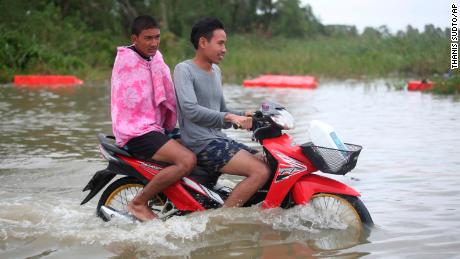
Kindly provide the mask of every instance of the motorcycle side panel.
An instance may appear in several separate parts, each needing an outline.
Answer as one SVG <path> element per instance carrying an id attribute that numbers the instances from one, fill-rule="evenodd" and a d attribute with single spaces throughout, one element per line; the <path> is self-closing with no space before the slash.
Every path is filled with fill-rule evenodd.
<path id="1" fill-rule="evenodd" d="M 120 158 L 131 166 L 135 168 L 138 173 L 144 177 L 149 181 L 151 180 L 154 175 L 156 175 L 159 171 L 163 169 L 163 167 L 152 162 L 149 162 L 128 157 L 123 156 L 119 156 Z"/>
<path id="2" fill-rule="evenodd" d="M 166 188 L 163 192 L 176 207 L 178 209 L 182 211 L 196 211 L 205 210 L 183 187 L 180 182 L 178 182 Z M 163 167 L 152 162 L 150 162 L 134 159 L 127 157 L 123 157 L 123 160 L 129 164 L 133 167 L 143 176 L 149 181 L 161 170 L 163 169 Z"/>
<path id="3" fill-rule="evenodd" d="M 264 146 L 277 161 L 278 167 L 275 173 L 268 193 L 262 205 L 263 208 L 270 208 L 279 207 L 282 202 L 295 183 L 303 176 L 317 170 L 306 157 L 305 157 L 301 151 L 300 146 L 294 144 L 291 137 L 285 134 L 277 138 L 265 139 L 263 141 Z"/>
<path id="4" fill-rule="evenodd" d="M 176 182 L 176 183 L 172 185 L 163 191 L 164 193 L 169 199 L 176 207 L 178 210 L 185 211 L 201 211 L 206 209 L 192 197 L 186 189 L 182 186 L 180 182 Z"/>
<path id="5" fill-rule="evenodd" d="M 293 187 L 292 190 L 292 195 L 293 199 L 296 204 L 306 204 L 311 200 L 312 196 L 318 193 L 326 193 L 347 195 L 354 196 L 361 196 L 358 192 L 352 188 L 344 184 L 332 179 L 325 177 L 313 174 L 303 176 Z"/>

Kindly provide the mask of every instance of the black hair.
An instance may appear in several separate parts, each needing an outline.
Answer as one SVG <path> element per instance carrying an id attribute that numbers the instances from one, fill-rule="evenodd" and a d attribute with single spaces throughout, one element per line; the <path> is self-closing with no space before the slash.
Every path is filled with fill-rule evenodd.
<path id="1" fill-rule="evenodd" d="M 200 20 L 193 25 L 191 33 L 190 40 L 193 45 L 195 49 L 198 49 L 198 44 L 200 37 L 204 37 L 209 41 L 210 41 L 213 35 L 214 30 L 219 29 L 220 29 L 224 30 L 224 26 L 221 21 L 215 18 L 205 18 L 201 20 Z"/>
<path id="2" fill-rule="evenodd" d="M 146 29 L 159 28 L 159 24 L 158 23 L 152 16 L 146 15 L 143 15 L 136 17 L 133 22 L 131 28 L 131 34 L 134 35 L 139 35 L 142 31 Z"/>

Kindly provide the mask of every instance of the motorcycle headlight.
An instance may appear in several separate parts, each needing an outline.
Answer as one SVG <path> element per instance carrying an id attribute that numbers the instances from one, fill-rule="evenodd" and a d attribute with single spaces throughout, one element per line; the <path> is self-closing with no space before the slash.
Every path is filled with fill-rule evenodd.
<path id="1" fill-rule="evenodd" d="M 274 115 L 271 116 L 271 119 L 279 126 L 283 129 L 290 130 L 288 129 L 293 129 L 295 125 L 294 124 L 294 119 L 290 113 L 284 109 L 280 109 L 282 110 L 277 110 L 278 114 Z"/>

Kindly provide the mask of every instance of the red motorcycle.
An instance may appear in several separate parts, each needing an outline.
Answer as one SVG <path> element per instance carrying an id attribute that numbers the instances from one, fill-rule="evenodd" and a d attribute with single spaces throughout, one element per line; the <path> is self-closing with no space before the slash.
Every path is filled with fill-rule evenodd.
<path id="1" fill-rule="evenodd" d="M 262 145 L 266 160 L 271 170 L 271 176 L 265 185 L 260 189 L 243 205 L 250 206 L 261 203 L 263 209 L 280 207 L 285 209 L 295 206 L 308 204 L 314 208 L 316 212 L 329 217 L 333 217 L 348 225 L 363 226 L 372 226 L 373 222 L 368 210 L 359 198 L 360 194 L 352 188 L 338 181 L 313 173 L 319 170 L 325 173 L 344 175 L 356 166 L 358 156 L 362 147 L 357 145 L 345 144 L 347 150 L 340 150 L 316 146 L 310 142 L 300 145 L 295 144 L 290 136 L 281 131 L 293 128 L 293 119 L 283 106 L 273 103 L 265 103 L 260 110 L 253 114 L 253 140 L 257 141 Z M 97 215 L 107 222 L 114 217 L 128 217 L 127 204 L 166 164 L 157 161 L 137 159 L 123 149 L 118 147 L 114 143 L 114 137 L 99 134 L 100 152 L 109 163 L 106 169 L 96 172 L 83 191 L 91 190 L 81 203 L 83 205 L 91 199 L 111 181 L 117 175 L 123 176 L 107 186 L 101 196 L 97 206 Z M 154 197 L 149 202 L 149 206 L 160 219 L 165 219 L 172 216 L 221 207 L 233 189 L 216 183 L 220 174 L 207 172 L 197 167 L 189 176 L 183 178 Z M 173 138 L 180 138 L 179 134 L 173 134 Z"/>

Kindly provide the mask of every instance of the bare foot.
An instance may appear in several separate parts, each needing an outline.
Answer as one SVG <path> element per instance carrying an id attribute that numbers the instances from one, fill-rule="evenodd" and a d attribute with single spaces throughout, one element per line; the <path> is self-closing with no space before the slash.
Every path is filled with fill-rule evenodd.
<path id="1" fill-rule="evenodd" d="M 138 219 L 143 222 L 145 221 L 149 221 L 154 219 L 158 217 L 153 213 L 151 209 L 145 205 L 137 205 L 132 203 L 134 202 L 130 202 L 128 205 L 128 211 L 134 216 Z"/>

